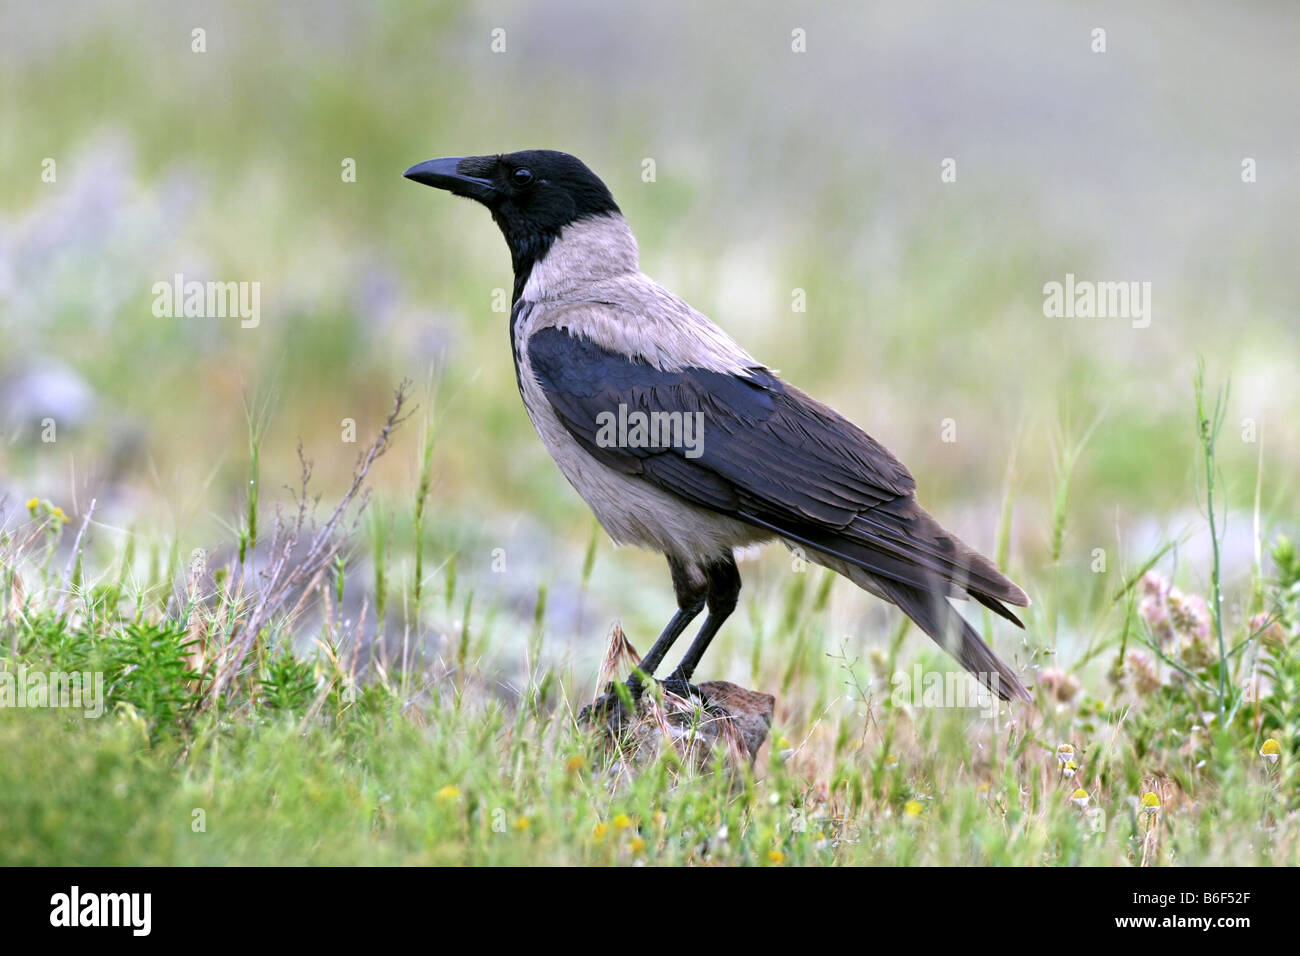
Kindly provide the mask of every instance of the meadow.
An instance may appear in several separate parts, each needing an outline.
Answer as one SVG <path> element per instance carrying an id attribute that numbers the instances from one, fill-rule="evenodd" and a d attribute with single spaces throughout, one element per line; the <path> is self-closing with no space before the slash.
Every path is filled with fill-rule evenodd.
<path id="1" fill-rule="evenodd" d="M 1267 6 L 1246 26 L 1207 6 L 1194 24 L 1176 6 L 1104 10 L 1111 49 L 1089 50 L 1090 22 L 1064 3 L 957 12 L 942 4 L 841 11 L 759 4 L 739 23 L 721 11 L 391 3 L 211 7 L 141 3 L 129 23 L 78 3 L 56 18 L 39 3 L 0 9 L 5 91 L 0 136 L 0 679 L 0 820 L 0 864 L 85 864 L 1300 865 L 1296 729 L 1300 714 L 1299 332 L 1294 299 L 1296 172 L 1294 12 Z M 965 609 L 1032 688 L 1036 702 L 985 712 L 896 695 L 897 674 L 949 674 L 955 667 L 895 610 L 778 547 L 741 555 L 742 601 L 699 672 L 777 696 L 771 737 L 749 773 L 696 773 L 668 749 L 637 776 L 614 771 L 574 718 L 593 694 L 614 622 L 644 651 L 673 608 L 662 558 L 612 547 L 533 435 L 516 390 L 499 290 L 510 288 L 506 248 L 482 211 L 400 179 L 420 159 L 533 146 L 573 151 L 608 181 L 641 243 L 642 266 L 797 384 L 843 411 L 908 463 L 927 509 L 998 562 L 1033 597 L 1024 632 Z M 1043 288 L 1071 277 L 1151 283 L 1151 322 L 1046 315 Z M 260 322 L 156 314 L 154 288 L 176 277 L 260 284 Z M 16 705 L 20 674 L 102 674 L 103 712 Z M 807 52 L 790 50 L 794 26 L 807 31 Z"/>

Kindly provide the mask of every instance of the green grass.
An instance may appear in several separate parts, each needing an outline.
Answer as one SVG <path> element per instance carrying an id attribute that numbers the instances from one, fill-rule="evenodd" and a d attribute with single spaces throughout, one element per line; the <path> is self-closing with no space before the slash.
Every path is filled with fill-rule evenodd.
<path id="1" fill-rule="evenodd" d="M 337 692 L 309 719 L 320 670 L 268 663 L 257 704 L 239 716 L 178 712 L 174 679 L 182 657 L 141 657 L 160 687 L 114 684 L 111 714 L 95 722 L 51 712 L 0 711 L 5 864 L 571 863 L 816 864 L 1296 864 L 1300 859 L 1295 830 L 1295 755 L 1289 744 L 1278 767 L 1260 761 L 1260 737 L 1244 725 L 1213 733 L 1193 729 L 1195 709 L 1180 693 L 1161 694 L 1137 712 L 1086 702 L 1062 714 L 1043 713 L 994 734 L 960 716 L 875 709 L 873 723 L 846 707 L 810 726 L 788 718 L 776 735 L 793 737 L 793 756 L 762 760 L 754 780 L 735 792 L 721 775 L 679 779 L 669 757 L 613 796 L 593 771 L 588 745 L 573 729 L 570 710 L 553 689 L 528 707 L 485 702 L 452 686 L 436 689 L 414 714 L 389 687 L 369 687 L 348 703 Z M 1054 753 L 1060 741 L 1074 741 L 1082 764 L 1077 780 L 1064 781 Z M 21 643 L 28 662 L 65 636 L 52 629 Z M 1097 822 L 1067 801 L 1076 782 L 1105 815 Z M 1149 817 L 1134 806 L 1145 793 L 1157 793 L 1161 810 Z M 112 634 L 107 640 L 136 650 L 142 635 Z M 1299 672 L 1294 657 L 1280 661 L 1294 690 Z M 173 639 L 154 631 L 161 649 L 174 648 Z"/>
<path id="2" fill-rule="evenodd" d="M 1002 707 L 997 718 L 891 699 L 891 675 L 905 669 L 906 627 L 863 659 L 846 645 L 829 654 L 832 574 L 800 571 L 750 605 L 751 652 L 752 685 L 778 692 L 777 723 L 751 774 L 691 773 L 668 748 L 636 777 L 612 773 L 600 749 L 574 723 L 586 680 L 564 667 L 539 664 L 546 639 L 547 590 L 536 593 L 525 683 L 503 690 L 486 670 L 496 614 L 464 595 L 462 621 L 438 661 L 415 661 L 410 640 L 425 636 L 420 616 L 387 618 L 389 634 L 403 633 L 400 657 L 383 659 L 367 680 L 356 681 L 358 647 L 328 614 L 307 650 L 290 650 L 303 600 L 281 604 L 218 692 L 211 685 L 259 597 L 255 578 L 235 584 L 243 560 L 233 557 L 227 570 L 190 569 L 185 592 L 166 604 L 150 596 L 168 591 L 167 573 L 124 587 L 133 556 L 125 552 L 76 583 L 57 570 L 56 543 L 75 526 L 46 502 L 32 502 L 29 519 L 7 531 L 0 550 L 1 673 L 99 672 L 105 676 L 105 713 L 92 719 L 68 709 L 0 707 L 0 804 L 4 805 L 0 864 L 438 863 L 875 864 L 1115 865 L 1300 863 L 1295 730 L 1300 714 L 1300 560 L 1286 538 L 1273 543 L 1265 612 L 1237 620 L 1208 621 L 1175 617 L 1194 604 L 1176 589 L 1163 591 L 1173 626 L 1135 595 L 1159 587 L 1138 573 L 1096 601 L 1083 625 L 1103 634 L 1096 654 L 1116 650 L 1110 695 L 1084 689 L 1041 644 L 1052 632 L 1031 627 L 1025 657 L 1040 660 L 1035 707 Z M 349 559 L 339 550 L 313 588 L 326 608 Z M 388 523 L 422 521 L 419 507 L 371 520 L 389 551 Z M 416 501 L 428 490 L 428 432 L 416 451 Z M 1213 431 L 1197 413 L 1209 470 L 1214 476 Z M 917 661 L 928 671 L 948 668 L 928 644 Z M 1053 497 L 1059 535 L 1064 533 L 1068 496 Z M 1128 644 L 1152 652 L 1141 666 L 1123 656 Z M 1269 739 L 1278 741 L 1275 764 L 1259 753 Z M 452 580 L 443 580 L 448 606 L 456 599 Z M 454 564 L 441 554 L 440 572 L 450 578 Z"/>

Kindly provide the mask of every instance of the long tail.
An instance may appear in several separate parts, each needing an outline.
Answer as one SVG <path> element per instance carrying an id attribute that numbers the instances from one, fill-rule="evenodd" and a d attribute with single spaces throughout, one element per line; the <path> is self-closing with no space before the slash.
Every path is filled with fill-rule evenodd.
<path id="1" fill-rule="evenodd" d="M 989 645 L 940 593 L 926 591 L 878 578 L 873 583 L 929 636 L 990 690 L 1004 700 L 1033 701 L 1030 693 L 1012 669 L 997 656 Z"/>
<path id="2" fill-rule="evenodd" d="M 904 583 L 869 572 L 856 563 L 850 563 L 835 555 L 816 550 L 808 550 L 808 557 L 848 578 L 864 589 L 896 605 L 930 637 L 1002 700 L 1032 701 L 1032 697 L 1015 672 L 995 654 L 993 650 L 949 602 L 943 581 L 935 581 L 932 588 L 924 588 Z M 974 590 L 964 592 L 1021 627 L 1020 621 L 997 600 Z"/>

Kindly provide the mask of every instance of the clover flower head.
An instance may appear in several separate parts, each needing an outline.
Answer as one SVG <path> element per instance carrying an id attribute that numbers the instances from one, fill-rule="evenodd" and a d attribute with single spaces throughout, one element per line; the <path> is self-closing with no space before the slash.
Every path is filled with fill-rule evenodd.
<path id="1" fill-rule="evenodd" d="M 1048 667 L 1039 672 L 1039 684 L 1045 688 L 1059 703 L 1069 703 L 1078 694 L 1080 687 L 1078 680 L 1059 667 Z"/>
<path id="2" fill-rule="evenodd" d="M 1151 658 L 1147 655 L 1137 651 L 1131 651 L 1126 658 L 1127 672 L 1132 681 L 1133 688 L 1141 695 L 1151 694 L 1160 688 L 1162 684 L 1157 668 Z"/>

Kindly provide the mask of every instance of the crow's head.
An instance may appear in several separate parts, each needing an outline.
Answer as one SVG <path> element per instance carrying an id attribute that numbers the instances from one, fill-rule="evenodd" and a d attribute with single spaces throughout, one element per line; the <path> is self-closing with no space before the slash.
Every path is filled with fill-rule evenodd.
<path id="1" fill-rule="evenodd" d="M 527 150 L 508 154 L 433 159 L 411 167 L 403 174 L 406 178 L 474 200 L 488 207 L 516 258 L 547 245 L 568 225 L 583 219 L 620 212 L 605 184 L 581 161 L 568 153 L 549 150 Z"/>

